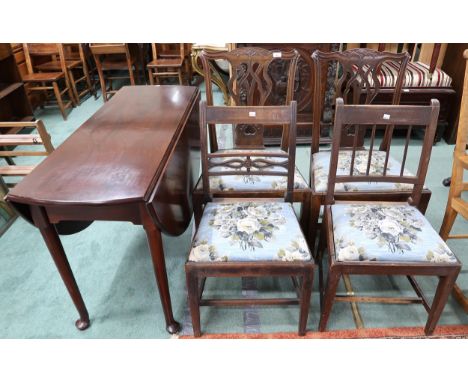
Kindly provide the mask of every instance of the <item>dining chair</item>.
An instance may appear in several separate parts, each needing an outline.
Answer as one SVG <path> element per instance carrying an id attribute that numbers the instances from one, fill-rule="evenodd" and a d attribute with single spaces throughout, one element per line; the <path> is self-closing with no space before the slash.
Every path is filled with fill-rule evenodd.
<path id="1" fill-rule="evenodd" d="M 325 331 L 334 301 L 404 304 L 421 303 L 429 314 L 424 330 L 427 336 L 433 333 L 461 268 L 459 261 L 417 207 L 421 198 L 437 125 L 439 102 L 435 100 L 428 106 L 373 105 L 344 105 L 343 99 L 339 98 L 336 103 L 335 121 L 327 190 L 324 211 L 324 219 L 317 256 L 321 302 L 320 331 Z M 342 133 L 358 136 L 370 131 L 373 137 L 380 128 L 386 130 L 389 142 L 397 129 L 406 131 L 400 167 L 396 172 L 387 171 L 386 164 L 390 158 L 387 150 L 384 164 L 378 164 L 380 171 L 371 173 L 372 155 L 368 156 L 364 163 L 365 171 L 355 171 L 359 146 L 353 145 L 351 149 L 351 164 L 348 173 L 339 173 L 338 166 Z M 417 296 L 392 298 L 336 294 L 339 281 L 345 275 L 373 275 L 379 277 L 401 275 L 407 277 Z M 411 185 L 411 193 L 406 202 L 390 202 L 381 200 L 339 201 L 335 200 L 335 185 L 350 182 L 387 182 Z M 424 137 L 419 152 L 416 175 L 406 172 L 405 167 L 413 127 L 424 131 Z M 439 279 L 432 304 L 430 304 L 414 276 L 435 276 Z M 328 253 L 328 272 L 326 286 L 323 288 L 323 271 L 322 260 L 325 247 Z"/>
<path id="2" fill-rule="evenodd" d="M 337 52 L 327 52 L 315 51 L 312 55 L 316 80 L 314 94 L 310 174 L 311 200 L 308 219 L 309 245 L 314 249 L 319 228 L 320 213 L 327 193 L 331 152 L 329 148 L 325 149 L 322 145 L 330 142 L 330 138 L 323 139 L 322 130 L 328 127 L 333 119 L 334 108 L 325 111 L 321 78 L 331 72 L 335 72 L 332 88 L 334 101 L 341 96 L 345 104 L 374 104 L 380 93 L 388 93 L 392 104 L 399 104 L 402 91 L 402 85 L 406 66 L 410 57 L 408 53 L 387 53 L 364 48 L 359 48 Z M 393 156 L 386 156 L 390 149 L 388 133 L 390 129 L 383 132 L 383 138 L 378 148 L 371 151 L 366 147 L 364 134 L 353 136 L 344 128 L 340 142 L 341 148 L 338 164 L 338 171 L 341 175 L 350 171 L 351 153 L 349 148 L 354 146 L 359 147 L 355 159 L 355 171 L 365 172 L 369 154 L 372 158 L 370 170 L 374 174 L 384 163 L 387 170 L 392 174 L 399 170 L 400 164 Z M 373 200 L 404 201 L 411 195 L 411 189 L 407 185 L 383 182 L 362 182 L 352 184 L 346 183 L 338 184 L 335 193 L 336 200 Z M 385 65 L 394 68 L 394 76 L 391 88 L 382 86 L 380 82 L 384 75 Z M 424 213 L 430 200 L 431 190 L 424 188 L 418 208 Z M 336 133 L 332 129 L 331 133 L 333 137 Z"/>
<path id="3" fill-rule="evenodd" d="M 43 94 L 47 102 L 49 98 L 50 90 L 54 95 L 64 120 L 67 119 L 66 109 L 75 106 L 76 102 L 72 88 L 70 84 L 69 75 L 66 65 L 62 47 L 58 44 L 50 43 L 51 44 L 23 43 L 23 49 L 26 63 L 27 73 L 22 76 L 23 82 L 30 84 L 28 92 L 39 92 Z M 56 57 L 58 70 L 52 71 L 40 72 L 35 68 L 36 60 L 49 61 L 51 56 Z M 63 97 L 66 93 L 70 100 L 64 101 Z M 63 89 L 61 90 L 59 84 L 63 84 Z"/>
<path id="4" fill-rule="evenodd" d="M 129 79 L 132 86 L 136 85 L 136 81 L 138 74 L 138 53 L 132 49 L 133 45 L 124 43 L 90 43 L 90 49 L 95 61 L 101 87 L 104 102 L 106 102 L 119 90 L 114 88 L 114 81 L 119 80 L 119 81 Z M 115 74 L 111 72 L 127 72 L 129 75 Z"/>
<path id="5" fill-rule="evenodd" d="M 296 101 L 291 102 L 288 106 L 209 106 L 203 100 L 200 104 L 200 122 L 203 196 L 205 204 L 201 220 L 193 239 L 190 252 L 185 266 L 188 296 L 194 334 L 197 338 L 201 335 L 200 320 L 200 306 L 284 305 L 299 304 L 300 310 L 298 334 L 305 335 L 310 302 L 314 268 L 312 257 L 292 206 L 294 175 L 296 127 Z M 265 128 L 275 125 L 287 126 L 289 139 L 287 152 L 247 149 L 234 152 L 219 152 L 211 153 L 208 148 L 208 125 L 217 123 L 248 123 L 254 125 L 261 125 Z M 291 276 L 297 298 L 234 299 L 218 299 L 202 298 L 206 277 L 277 277 L 279 276 Z M 221 176 L 221 174 L 247 176 L 281 176 L 286 178 L 286 187 L 281 198 L 231 198 L 229 194 L 215 198 L 209 178 Z M 272 167 L 275 171 L 266 171 Z M 219 189 L 213 190 L 219 195 Z"/>
<path id="6" fill-rule="evenodd" d="M 251 47 L 235 49 L 231 51 L 203 51 L 199 54 L 204 72 L 206 91 L 206 100 L 208 105 L 214 105 L 214 98 L 211 78 L 218 70 L 219 63 L 227 63 L 231 74 L 226 83 L 232 106 L 256 106 L 288 104 L 293 100 L 294 81 L 299 55 L 297 51 L 282 52 L 278 51 L 270 51 L 262 48 Z M 227 175 L 210 178 L 212 190 L 215 196 L 217 192 L 229 192 L 232 197 L 248 197 L 281 196 L 286 188 L 286 183 L 284 179 L 275 177 Z M 267 150 L 264 144 L 264 131 L 263 126 L 246 123 L 234 123 L 233 128 L 233 148 L 220 148 L 220 146 L 215 124 L 209 124 L 209 136 L 210 152 L 233 153 L 239 149 L 246 149 Z M 302 210 L 307 210 L 310 190 L 306 181 L 297 167 L 294 172 L 294 187 L 293 200 L 302 204 Z M 200 177 L 195 187 L 193 194 L 194 211 L 196 224 L 200 221 L 203 201 L 202 178 Z M 289 144 L 288 129 L 280 126 L 274 126 L 269 129 L 282 129 L 282 139 L 281 146 L 275 150 L 286 152 Z M 279 67 L 287 69 L 287 78 L 283 78 L 281 82 L 274 82 L 270 73 Z M 275 87 L 279 87 L 283 90 L 278 92 L 284 97 L 279 100 L 272 100 L 271 96 Z"/>
<path id="7" fill-rule="evenodd" d="M 183 74 L 183 70 L 185 62 L 186 53 L 185 52 L 185 44 L 183 43 L 178 44 L 178 50 L 169 52 L 163 50 L 163 46 L 167 44 L 162 44 L 152 43 L 152 61 L 147 64 L 147 67 L 150 83 L 152 85 L 160 83 L 160 78 L 173 77 L 177 77 L 180 85 L 184 85 Z"/>

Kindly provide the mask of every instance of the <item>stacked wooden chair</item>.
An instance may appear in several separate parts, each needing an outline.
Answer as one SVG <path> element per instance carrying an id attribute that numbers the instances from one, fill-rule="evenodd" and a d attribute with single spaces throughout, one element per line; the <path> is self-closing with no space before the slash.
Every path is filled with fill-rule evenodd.
<path id="1" fill-rule="evenodd" d="M 225 87 L 229 90 L 231 106 L 261 106 L 275 104 L 270 98 L 274 86 L 280 86 L 271 79 L 269 72 L 274 65 L 287 65 L 288 74 L 282 104 L 287 105 L 292 101 L 294 80 L 299 55 L 296 51 L 284 52 L 271 51 L 261 48 L 249 48 L 236 49 L 228 52 L 218 51 L 202 51 L 199 56 L 202 62 L 205 80 L 207 105 L 212 106 L 214 102 L 211 77 L 216 70 L 216 62 L 221 60 L 230 64 L 230 76 Z M 212 192 L 215 197 L 220 193 L 227 193 L 232 197 L 246 197 L 255 198 L 274 194 L 280 198 L 286 188 L 285 178 L 268 176 L 235 174 L 235 170 L 231 170 L 232 174 L 223 174 L 217 177 L 210 178 Z M 208 130 L 209 136 L 210 152 L 231 154 L 240 149 L 266 150 L 264 143 L 264 130 L 262 125 L 254 125 L 247 123 L 233 123 L 233 149 L 219 149 L 216 125 L 210 122 Z M 309 189 L 303 176 L 295 169 L 293 201 L 302 203 L 305 211 L 309 200 Z M 202 182 L 200 178 L 193 192 L 194 211 L 196 225 L 200 221 L 203 204 L 203 191 Z M 271 128 L 282 128 L 283 133 L 280 152 L 286 152 L 289 144 L 289 131 L 280 126 Z"/>
<path id="2" fill-rule="evenodd" d="M 6 165 L 0 166 L 0 176 L 5 178 L 16 177 L 23 177 L 27 175 L 34 169 L 36 165 L 18 165 L 13 162 L 12 158 L 19 157 L 46 156 L 53 152 L 54 148 L 51 142 L 50 136 L 41 120 L 37 120 L 32 122 L 0 122 L 0 130 L 8 131 L 5 135 L 0 131 L 0 157 L 6 161 Z M 14 150 L 18 146 L 25 146 L 29 147 L 36 146 L 42 146 L 44 150 L 31 149 Z M 27 130 L 37 129 L 37 134 L 23 133 Z M 15 183 L 8 183 L 5 181 L 6 185 L 11 188 Z M 17 131 L 15 134 L 7 133 L 13 129 Z"/>
<path id="3" fill-rule="evenodd" d="M 299 304 L 300 312 L 298 334 L 305 335 L 311 296 L 314 266 L 311 254 L 292 207 L 295 160 L 296 120 L 296 104 L 293 100 L 288 106 L 207 106 L 203 100 L 200 108 L 203 202 L 204 206 L 201 219 L 193 240 L 189 256 L 185 266 L 190 309 L 194 333 L 197 337 L 201 335 L 200 320 L 200 306 L 275 305 Z M 209 124 L 224 123 L 247 124 L 267 128 L 273 125 L 279 125 L 288 130 L 287 151 L 259 150 L 252 148 L 226 152 L 210 152 L 208 148 L 208 134 Z M 202 298 L 206 277 L 277 277 L 279 276 L 291 276 L 298 298 L 238 299 L 210 299 Z M 232 197 L 228 191 L 223 192 L 217 188 L 213 189 L 210 178 L 228 175 L 275 177 L 280 176 L 286 179 L 286 185 L 281 198 L 275 198 L 273 193 L 259 195 L 256 199 Z M 223 199 L 215 198 L 215 194 Z"/>
<path id="4" fill-rule="evenodd" d="M 464 219 L 468 219 L 468 202 L 462 198 L 462 193 L 468 190 L 468 183 L 463 180 L 464 173 L 468 168 L 468 156 L 467 152 L 468 136 L 468 61 L 466 66 L 464 82 L 456 144 L 453 160 L 452 174 L 450 188 L 445 214 L 440 230 L 440 235 L 445 241 L 449 239 L 468 239 L 468 234 L 450 234 L 456 218 L 460 214 Z M 454 292 L 454 296 L 468 314 L 468 299 L 458 285 L 455 285 Z M 464 55 L 465 60 L 468 60 L 468 50 L 465 50 Z"/>
<path id="5" fill-rule="evenodd" d="M 66 109 L 76 106 L 76 101 L 69 76 L 70 72 L 67 66 L 62 44 L 28 44 L 26 42 L 23 46 L 28 73 L 23 75 L 22 80 L 29 85 L 29 92 L 41 92 L 48 102 L 51 92 L 56 100 L 64 120 L 67 119 Z M 43 64 L 50 62 L 50 57 L 55 57 L 54 68 L 48 67 L 41 70 L 36 67 L 36 60 L 41 60 Z M 66 93 L 68 96 L 68 101 L 63 100 Z"/>
<path id="6" fill-rule="evenodd" d="M 185 44 L 183 43 L 177 44 L 178 48 L 176 52 L 172 52 L 171 55 L 161 47 L 161 44 L 152 43 L 152 61 L 147 64 L 149 79 L 151 85 L 160 84 L 160 78 L 177 77 L 180 85 L 184 85 L 183 74 L 184 66 L 186 62 Z M 190 81 L 189 77 L 186 81 Z"/>
<path id="7" fill-rule="evenodd" d="M 421 303 L 427 311 L 429 316 L 424 330 L 427 335 L 432 335 L 461 268 L 461 264 L 418 209 L 421 198 L 437 123 L 439 104 L 437 100 L 431 101 L 431 106 L 404 106 L 344 105 L 343 99 L 338 99 L 336 110 L 332 148 L 329 165 L 328 186 L 325 201 L 324 219 L 317 257 L 321 295 L 321 316 L 319 326 L 320 331 L 325 331 L 334 301 L 392 303 Z M 350 149 L 351 165 L 348 173 L 339 173 L 338 168 L 343 132 L 354 137 L 353 142 L 359 141 L 355 137 L 371 129 L 371 136 L 375 137 L 376 129 L 384 129 L 390 144 L 393 133 L 397 128 L 407 130 L 402 162 L 397 172 L 385 171 L 389 157 L 388 150 L 380 172 L 370 172 L 372 157 L 367 158 L 364 171 L 353 171 L 359 148 L 355 143 Z M 417 294 L 416 298 L 361 297 L 354 295 L 335 295 L 340 278 L 349 275 L 405 275 Z M 412 188 L 406 202 L 390 202 L 376 199 L 357 201 L 337 201 L 335 197 L 335 185 L 349 182 L 383 182 L 407 184 Z M 416 175 L 404 172 L 412 127 L 424 129 L 424 137 Z M 432 305 L 428 303 L 414 276 L 435 276 L 439 279 Z M 322 283 L 322 258 L 325 247 L 328 253 L 328 273 L 325 289 Z M 371 142 L 370 150 L 374 149 Z"/>
<path id="8" fill-rule="evenodd" d="M 90 49 L 94 58 L 98 74 L 104 102 L 106 102 L 119 90 L 115 88 L 115 81 L 120 81 L 129 79 L 132 86 L 136 85 L 138 76 L 138 55 L 133 44 L 119 43 L 90 43 Z M 127 72 L 129 75 L 124 75 L 119 72 Z"/>
<path id="9" fill-rule="evenodd" d="M 407 53 L 394 53 L 380 52 L 365 48 L 359 48 L 338 52 L 326 52 L 316 51 L 311 55 L 314 63 L 315 81 L 311 154 L 310 177 L 311 199 L 308 219 L 309 223 L 309 245 L 314 248 L 316 239 L 316 235 L 320 228 L 319 220 L 321 208 L 325 203 L 328 188 L 329 168 L 331 157 L 331 151 L 327 149 L 320 150 L 321 144 L 330 142 L 328 138 L 324 140 L 321 133 L 325 125 L 325 113 L 333 115 L 334 109 L 325 111 L 322 87 L 322 77 L 327 75 L 330 69 L 335 70 L 336 74 L 333 86 L 334 98 L 341 97 L 346 104 L 374 104 L 380 93 L 390 91 L 383 88 L 380 83 L 382 66 L 389 65 L 398 69 L 394 84 L 394 88 L 390 90 L 391 98 L 391 104 L 399 104 L 404 74 L 410 57 Z M 338 173 L 343 174 L 350 171 L 351 163 L 354 167 L 354 171 L 361 173 L 368 171 L 372 174 L 379 170 L 379 164 L 392 174 L 399 172 L 400 164 L 397 160 L 388 155 L 390 149 L 388 131 L 384 134 L 379 147 L 370 150 L 364 146 L 364 134 L 356 135 L 349 134 L 348 130 L 344 129 L 340 142 L 341 148 L 338 166 Z M 340 183 L 335 191 L 335 199 L 340 200 L 372 200 L 405 201 L 411 194 L 411 188 L 403 184 L 382 182 Z M 418 208 L 424 213 L 430 200 L 431 192 L 425 188 L 422 193 Z M 359 147 L 353 163 L 349 148 L 354 146 Z M 365 166 L 369 157 L 373 158 L 369 169 Z M 371 144 L 377 138 L 372 135 Z M 332 130 L 331 135 L 335 136 L 336 132 Z"/>

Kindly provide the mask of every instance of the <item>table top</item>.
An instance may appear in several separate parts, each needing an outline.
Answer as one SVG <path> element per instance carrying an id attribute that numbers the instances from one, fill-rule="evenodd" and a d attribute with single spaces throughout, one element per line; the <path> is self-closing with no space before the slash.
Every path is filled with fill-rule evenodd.
<path id="1" fill-rule="evenodd" d="M 16 186 L 9 192 L 7 199 L 14 202 L 42 205 L 77 204 L 109 204 L 136 201 L 147 201 L 179 136 L 198 94 L 198 87 L 186 86 L 125 86 L 110 101 L 105 104 L 61 145 Z"/>

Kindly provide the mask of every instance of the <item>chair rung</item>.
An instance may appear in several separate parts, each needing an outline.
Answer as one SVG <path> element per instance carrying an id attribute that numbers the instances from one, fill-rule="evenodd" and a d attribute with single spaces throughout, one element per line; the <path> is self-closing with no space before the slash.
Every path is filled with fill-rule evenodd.
<path id="1" fill-rule="evenodd" d="M 335 298 L 336 301 L 352 302 L 375 303 L 398 304 L 414 304 L 421 303 L 422 305 L 423 301 L 420 297 L 413 297 L 403 298 L 395 297 L 397 298 L 389 297 L 378 297 L 372 296 L 374 297 L 368 296 L 370 297 L 364 296 L 352 296 L 340 294 L 337 294 Z"/>
<path id="2" fill-rule="evenodd" d="M 35 167 L 34 165 L 24 166 L 18 166 L 14 165 L 12 166 L 6 166 L 0 167 L 0 175 L 7 176 L 24 176 L 29 174 Z"/>
<path id="3" fill-rule="evenodd" d="M 49 154 L 47 152 L 37 151 L 0 151 L 0 157 L 10 157 L 29 156 L 45 156 Z"/>
<path id="4" fill-rule="evenodd" d="M 273 299 L 263 299 L 203 299 L 198 303 L 202 306 L 233 306 L 256 305 L 298 305 L 299 303 L 298 299 L 289 299 L 285 298 Z"/>
<path id="5" fill-rule="evenodd" d="M 32 91 L 32 90 L 36 91 L 53 90 L 53 87 L 41 86 L 30 86 L 28 90 Z"/>
<path id="6" fill-rule="evenodd" d="M 0 146 L 6 146 L 27 145 L 35 145 L 43 143 L 40 135 L 36 134 L 5 134 L 0 136 Z"/>
<path id="7" fill-rule="evenodd" d="M 450 235 L 449 234 L 448 239 L 468 239 L 468 234 L 456 234 L 452 235 Z"/>

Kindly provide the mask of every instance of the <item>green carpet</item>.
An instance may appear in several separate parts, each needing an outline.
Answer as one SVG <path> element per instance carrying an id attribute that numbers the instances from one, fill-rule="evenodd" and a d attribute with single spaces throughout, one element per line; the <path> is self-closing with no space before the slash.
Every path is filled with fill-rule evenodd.
<path id="1" fill-rule="evenodd" d="M 78 316 L 44 243 L 38 231 L 22 219 L 18 219 L 0 239 L 0 338 L 168 338 L 145 235 L 143 229 L 130 223 L 96 222 L 78 234 L 62 237 L 62 241 L 91 317 L 91 327 L 83 333 L 75 329 L 74 322 Z M 268 332 L 297 331 L 298 307 L 260 307 L 242 309 L 202 308 L 202 330 L 212 333 L 255 331 Z M 164 237 L 164 243 L 169 281 L 175 318 L 184 325 L 183 333 L 190 333 L 190 319 L 186 305 L 184 263 L 190 243 L 192 226 L 180 237 Z M 433 192 L 427 215 L 436 230 L 440 227 L 449 190 L 441 184 L 442 179 L 450 175 L 453 146 L 441 141 L 434 147 L 426 184 Z M 418 326 L 425 324 L 426 312 L 422 306 L 359 304 L 366 327 Z M 55 146 L 60 145 L 69 135 L 102 106 L 102 99 L 89 98 L 70 113 L 65 122 L 57 109 L 38 110 L 37 117 L 43 119 Z M 361 293 L 412 294 L 412 289 L 403 277 L 357 277 L 352 279 L 355 290 Z M 259 293 L 249 281 L 219 279 L 207 281 L 207 293 L 211 295 L 227 295 Z M 329 323 L 329 329 L 350 329 L 355 327 L 348 303 L 335 303 Z M 451 297 L 439 324 L 468 324 L 468 317 Z M 293 292 L 288 280 L 261 279 L 257 287 L 269 295 L 279 288 L 284 295 Z M 308 326 L 308 330 L 316 330 L 319 315 L 318 296 L 314 291 Z M 303 146 L 298 148 L 297 165 L 307 175 L 310 150 Z M 450 246 L 463 262 L 468 262 L 465 241 L 449 241 Z M 424 291 L 432 298 L 436 283 L 435 278 L 418 278 Z M 464 290 L 468 290 L 468 279 L 466 270 L 459 275 L 459 283 Z M 468 232 L 468 223 L 457 220 L 455 232 Z M 220 134 L 228 144 L 233 140 L 228 129 L 221 127 Z M 418 157 L 410 152 L 407 164 L 412 167 Z"/>

